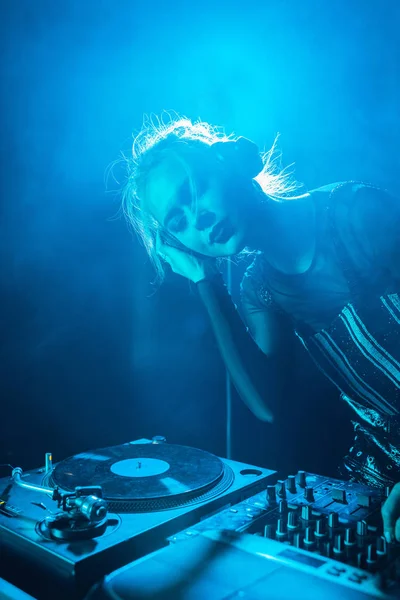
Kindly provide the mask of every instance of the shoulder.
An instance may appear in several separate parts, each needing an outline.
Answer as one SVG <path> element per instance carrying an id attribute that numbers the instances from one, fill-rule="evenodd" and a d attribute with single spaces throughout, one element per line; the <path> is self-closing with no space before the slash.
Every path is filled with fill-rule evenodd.
<path id="1" fill-rule="evenodd" d="M 363 229 L 385 224 L 393 220 L 397 221 L 400 217 L 400 200 L 388 191 L 368 183 L 353 181 L 333 183 L 316 189 L 309 193 L 315 197 L 324 196 L 335 225 L 341 228 L 351 229 L 353 234 L 361 233 Z"/>
<path id="2" fill-rule="evenodd" d="M 345 245 L 350 254 L 354 254 L 354 258 L 363 257 L 368 261 L 372 259 L 381 258 L 387 261 L 394 248 L 398 250 L 400 235 L 400 199 L 386 190 L 368 183 L 349 181 L 336 184 L 315 190 L 316 194 L 321 190 L 328 195 L 327 202 L 333 234 Z"/>
<path id="3" fill-rule="evenodd" d="M 398 222 L 400 215 L 400 202 L 398 198 L 386 190 L 368 183 L 356 182 L 350 182 L 339 183 L 330 194 L 330 205 L 336 221 L 338 225 L 346 226 L 351 229 L 353 235 L 362 234 L 366 230 L 367 231 L 381 227 L 385 227 L 394 222 Z"/>
<path id="4" fill-rule="evenodd" d="M 342 182 L 338 182 L 326 185 L 310 191 L 312 196 L 322 195 L 329 199 L 331 208 L 338 209 L 356 210 L 366 213 L 372 209 L 376 211 L 382 209 L 397 209 L 399 202 L 395 196 L 386 190 L 369 183 L 354 181 L 346 181 Z"/>

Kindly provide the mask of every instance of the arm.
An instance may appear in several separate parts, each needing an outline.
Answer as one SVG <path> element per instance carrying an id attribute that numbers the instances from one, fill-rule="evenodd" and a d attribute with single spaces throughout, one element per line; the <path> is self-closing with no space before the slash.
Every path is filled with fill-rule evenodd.
<path id="1" fill-rule="evenodd" d="M 165 243 L 158 234 L 156 242 L 157 251 L 161 258 L 169 264 L 174 272 L 185 277 L 197 285 L 199 295 L 209 315 L 219 349 L 232 380 L 240 396 L 248 407 L 260 420 L 272 422 L 279 409 L 283 382 L 285 378 L 280 355 L 289 357 L 287 350 L 292 344 L 287 344 L 283 336 L 284 327 L 281 318 L 257 304 L 257 298 L 249 277 L 245 278 L 246 284 L 242 286 L 242 299 L 245 316 L 254 339 L 249 334 L 232 301 L 220 274 L 216 272 L 214 265 L 195 255 Z M 278 352 L 285 343 L 285 353 Z"/>
<path id="2" fill-rule="evenodd" d="M 264 421 L 273 421 L 278 409 L 285 379 L 285 360 L 290 356 L 287 351 L 283 352 L 284 340 L 286 340 L 284 319 L 271 310 L 258 307 L 247 294 L 243 294 L 243 312 L 250 331 L 244 325 L 220 276 L 201 280 L 197 284 L 198 292 L 209 315 L 218 346 L 233 383 L 241 398 L 256 417 Z"/>

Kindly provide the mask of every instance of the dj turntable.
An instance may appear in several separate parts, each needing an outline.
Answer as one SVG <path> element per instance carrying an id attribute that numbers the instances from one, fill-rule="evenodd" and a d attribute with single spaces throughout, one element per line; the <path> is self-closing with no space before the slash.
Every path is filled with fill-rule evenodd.
<path id="1" fill-rule="evenodd" d="M 53 467 L 51 455 L 46 455 L 46 467 L 24 473 L 20 468 L 14 469 L 11 476 L 0 480 L 0 540 L 2 556 L 0 575 L 40 600 L 83 598 L 90 586 L 115 569 L 168 545 L 168 537 L 231 505 L 240 502 L 265 488 L 275 472 L 218 457 L 198 449 L 167 444 L 163 438 L 157 437 L 152 440 L 140 440 L 116 446 L 79 454 L 60 462 Z"/>

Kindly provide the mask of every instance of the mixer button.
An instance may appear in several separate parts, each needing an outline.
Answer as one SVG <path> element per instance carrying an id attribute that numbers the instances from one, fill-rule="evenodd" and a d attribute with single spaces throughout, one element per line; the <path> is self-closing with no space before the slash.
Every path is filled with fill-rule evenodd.
<path id="1" fill-rule="evenodd" d="M 336 570 L 335 570 L 331 568 L 332 569 L 327 570 L 327 573 L 334 576 L 340 576 L 341 573 Z"/>
<path id="2" fill-rule="evenodd" d="M 348 570 L 344 567 L 339 566 L 336 566 L 332 567 L 332 568 L 340 573 L 344 573 Z"/>
<path id="3" fill-rule="evenodd" d="M 360 581 L 364 581 L 364 580 L 368 579 L 368 575 L 364 573 L 360 573 L 354 572 L 349 576 L 349 580 L 352 577 L 356 578 Z"/>
<path id="4" fill-rule="evenodd" d="M 363 580 L 356 575 L 352 575 L 348 577 L 348 580 L 355 583 L 361 584 Z"/>

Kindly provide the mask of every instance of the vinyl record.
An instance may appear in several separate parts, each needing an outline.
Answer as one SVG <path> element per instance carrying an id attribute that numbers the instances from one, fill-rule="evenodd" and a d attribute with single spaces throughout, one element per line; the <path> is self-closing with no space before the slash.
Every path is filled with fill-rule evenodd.
<path id="1" fill-rule="evenodd" d="M 227 489 L 232 481 L 233 477 L 219 458 L 207 452 L 189 447 L 165 444 L 134 444 L 129 443 L 83 453 L 66 459 L 55 466 L 51 476 L 51 484 L 67 491 L 72 491 L 78 486 L 102 486 L 103 496 L 108 502 L 111 510 L 132 512 L 158 510 L 180 506 L 202 500 L 205 495 L 221 493 L 221 489 Z"/>

